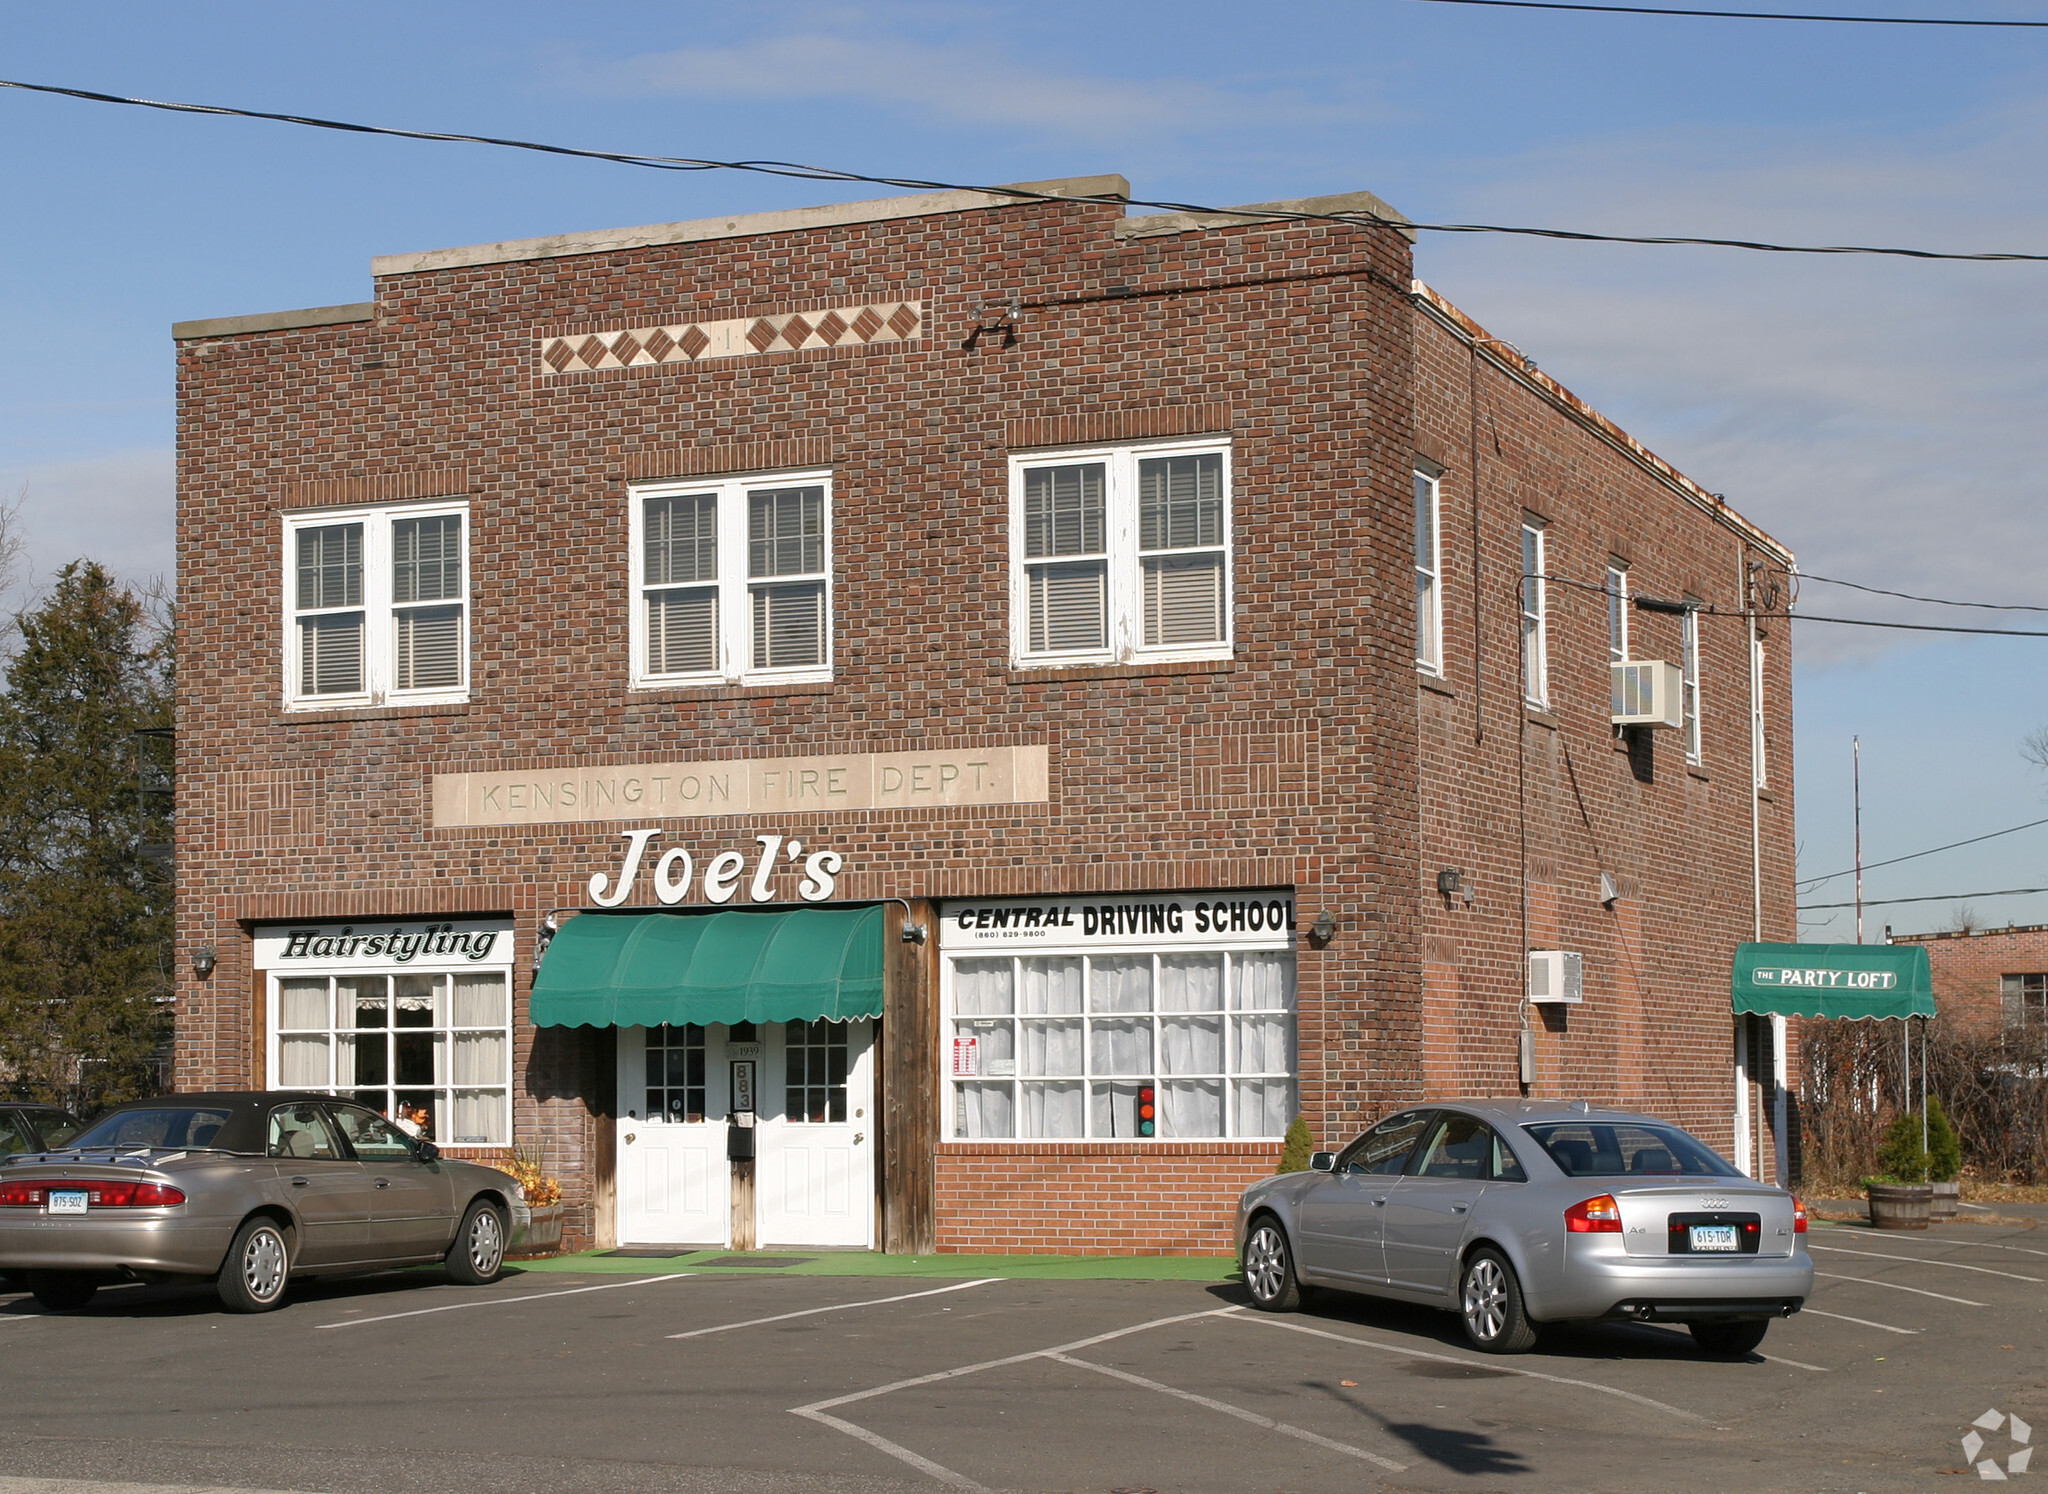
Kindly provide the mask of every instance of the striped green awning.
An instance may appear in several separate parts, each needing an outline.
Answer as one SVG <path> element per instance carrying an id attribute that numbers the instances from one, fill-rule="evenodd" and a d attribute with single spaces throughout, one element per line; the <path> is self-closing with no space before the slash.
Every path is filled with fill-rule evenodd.
<path id="1" fill-rule="evenodd" d="M 882 1012 L 883 909 L 869 905 L 769 911 L 582 913 L 566 922 L 550 942 L 534 982 L 529 1014 L 535 1026 L 646 1026 L 874 1017 Z"/>
<path id="2" fill-rule="evenodd" d="M 1921 945 L 1795 944 L 1746 943 L 1739 946 L 1734 964 L 1732 993 L 1734 1012 L 1846 1019 L 1888 1019 L 1935 1015 L 1928 954 Z"/>

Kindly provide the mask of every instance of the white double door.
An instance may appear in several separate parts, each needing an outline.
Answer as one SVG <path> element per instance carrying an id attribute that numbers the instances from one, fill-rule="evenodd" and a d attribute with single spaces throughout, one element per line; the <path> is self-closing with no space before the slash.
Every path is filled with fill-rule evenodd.
<path id="1" fill-rule="evenodd" d="M 733 1240 L 733 1164 L 727 1160 L 734 1062 L 753 1062 L 755 1095 L 754 1236 L 761 1246 L 869 1248 L 875 1229 L 873 1022 L 861 1020 L 844 1023 L 802 1022 L 764 1024 L 737 1039 L 722 1025 L 619 1030 L 618 1237 L 620 1245 L 728 1246 Z"/>

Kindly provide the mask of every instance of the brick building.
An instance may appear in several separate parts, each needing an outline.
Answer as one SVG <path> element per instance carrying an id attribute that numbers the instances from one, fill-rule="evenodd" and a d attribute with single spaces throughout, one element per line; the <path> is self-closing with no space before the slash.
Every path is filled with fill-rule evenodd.
<path id="1" fill-rule="evenodd" d="M 2048 924 L 1892 936 L 1889 942 L 1924 945 L 1928 954 L 1939 1013 L 1955 1026 L 1983 1036 L 2034 1026 L 2037 1031 L 2048 1024 Z"/>
<path id="2" fill-rule="evenodd" d="M 1123 214 L 1120 177 L 1036 184 L 1052 201 L 951 193 L 380 258 L 370 303 L 180 325 L 179 940 L 211 973 L 180 968 L 178 1084 L 330 1087 L 413 1116 L 456 1155 L 537 1145 L 567 1185 L 571 1242 L 885 1246 L 892 1249 L 1225 1250 L 1236 1190 L 1271 1167 L 1291 1115 L 1338 1139 L 1398 1103 L 1450 1093 L 1568 1095 L 1641 1103 L 1782 1176 L 1785 1034 L 1729 1016 L 1733 946 L 1791 933 L 1789 640 L 1743 611 L 1774 611 L 1791 555 L 1413 279 L 1410 237 L 1369 193 L 1285 206 L 1381 215 L 1384 225 Z M 1612 661 L 1667 660 L 1668 729 L 1611 725 Z"/>

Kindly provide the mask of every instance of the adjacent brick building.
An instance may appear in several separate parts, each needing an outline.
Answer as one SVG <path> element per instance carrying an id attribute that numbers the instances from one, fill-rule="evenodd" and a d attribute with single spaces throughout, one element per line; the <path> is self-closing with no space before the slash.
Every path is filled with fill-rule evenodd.
<path id="1" fill-rule="evenodd" d="M 1237 1188 L 1272 1168 L 1289 1115 L 1336 1140 L 1398 1103 L 1455 1093 L 1589 1096 L 1644 1105 L 1782 1176 L 1785 1034 L 1728 1015 L 1734 944 L 1792 935 L 1789 637 L 1744 611 L 1779 612 L 1789 554 L 1417 282 L 1400 216 L 1366 193 L 1285 206 L 1378 215 L 1381 225 L 1123 214 L 1120 177 L 1037 185 L 1050 201 L 955 193 L 382 258 L 371 303 L 180 325 L 179 940 L 213 969 L 180 968 L 179 1087 L 315 1085 L 412 1114 L 458 1154 L 537 1145 L 568 1186 L 570 1241 L 880 1245 L 896 1249 L 1224 1250 Z M 590 1020 L 556 990 L 618 937 L 617 970 L 668 969 L 633 940 L 674 940 L 676 969 L 770 917 L 846 977 L 824 1007 L 704 1024 Z M 1668 730 L 1610 724 L 1610 661 L 1649 658 L 1682 666 L 1683 720 Z M 1530 950 L 1582 957 L 1582 1002 L 1526 1001 Z"/>
<path id="2" fill-rule="evenodd" d="M 1938 1012 L 1950 1025 L 1983 1036 L 2048 1024 L 2048 924 L 1893 936 L 1888 942 L 1922 944 L 1928 953 Z"/>

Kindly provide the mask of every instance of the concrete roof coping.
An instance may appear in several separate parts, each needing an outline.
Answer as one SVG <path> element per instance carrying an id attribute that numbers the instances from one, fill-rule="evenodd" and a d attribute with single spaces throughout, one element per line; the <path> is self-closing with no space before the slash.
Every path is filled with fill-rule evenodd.
<path id="1" fill-rule="evenodd" d="M 1340 214 L 1362 214 L 1389 220 L 1412 244 L 1417 236 L 1405 215 L 1369 191 L 1356 192 L 1246 205 L 1208 213 L 1163 213 L 1127 217 L 1114 226 L 1115 237 L 1129 239 L 1168 235 L 1266 222 L 1287 225 L 1301 221 L 1260 216 L 1274 211 Z"/>
<path id="2" fill-rule="evenodd" d="M 373 320 L 376 310 L 375 302 L 264 313 L 244 316 L 174 322 L 172 336 L 178 341 L 222 337 L 251 333 L 352 323 Z"/>
<path id="3" fill-rule="evenodd" d="M 1030 201 L 987 192 L 947 191 L 807 208 L 764 212 L 684 222 L 602 230 L 488 244 L 375 257 L 372 262 L 372 275 L 380 277 L 481 265 L 601 253 L 670 244 L 738 238 L 1026 204 Z M 1017 188 L 1060 197 L 1128 197 L 1130 185 L 1124 176 L 1114 174 L 1011 184 Z"/>

